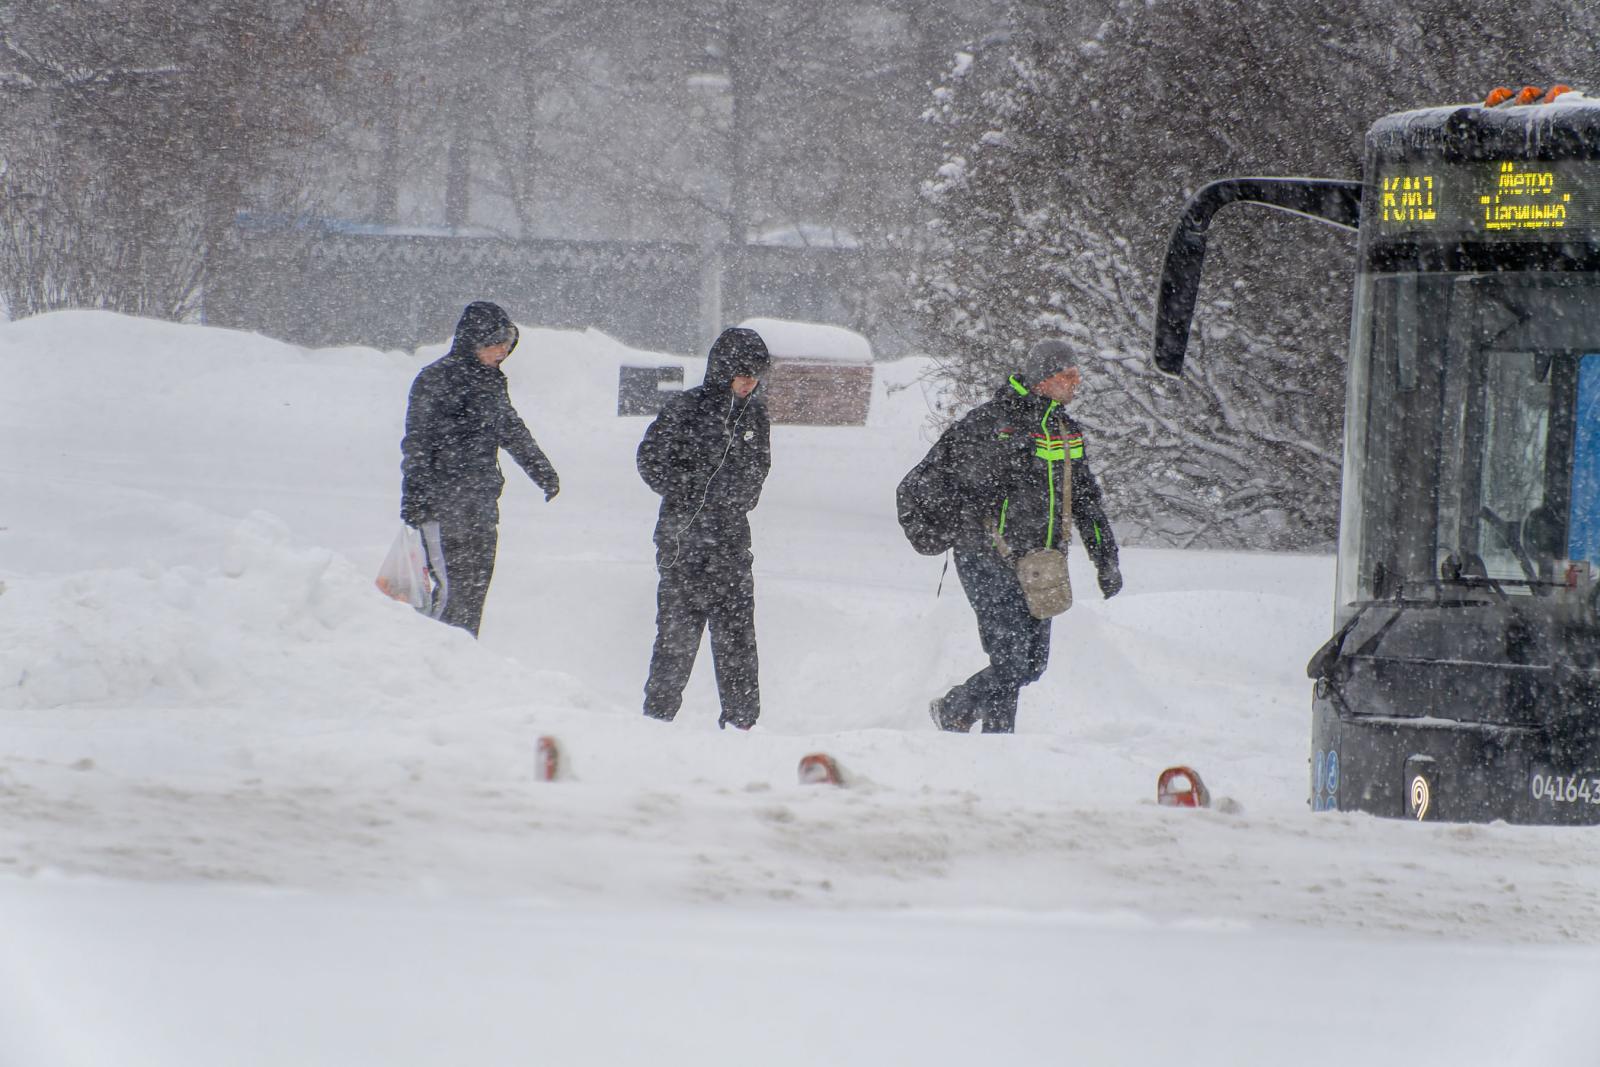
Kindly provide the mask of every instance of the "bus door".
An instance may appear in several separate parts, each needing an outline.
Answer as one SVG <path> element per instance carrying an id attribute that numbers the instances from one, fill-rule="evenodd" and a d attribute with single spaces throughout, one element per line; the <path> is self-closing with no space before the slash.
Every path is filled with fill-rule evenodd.
<path id="1" fill-rule="evenodd" d="M 1591 568 L 1600 567 L 1600 353 L 1588 353 L 1579 357 L 1576 386 L 1574 443 L 1570 487 L 1569 528 L 1567 542 L 1567 556 L 1570 560 L 1587 562 Z"/>

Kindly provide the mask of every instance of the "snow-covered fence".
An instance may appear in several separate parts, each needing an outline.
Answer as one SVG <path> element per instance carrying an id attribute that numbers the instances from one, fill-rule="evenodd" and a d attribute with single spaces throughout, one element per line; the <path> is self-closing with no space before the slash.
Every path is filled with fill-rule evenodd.
<path id="1" fill-rule="evenodd" d="M 659 240 L 611 241 L 544 238 L 520 240 L 485 230 L 365 224 L 338 220 L 243 217 L 236 226 L 228 255 L 213 265 L 205 294 L 205 320 L 211 324 L 252 330 L 311 347 L 352 343 L 406 348 L 447 335 L 462 305 L 475 298 L 502 302 L 521 322 L 554 328 L 595 328 L 640 349 L 703 356 L 711 341 L 702 324 L 704 250 L 699 244 Z M 725 279 L 721 306 L 728 322 L 751 314 L 840 322 L 851 321 L 853 293 L 862 290 L 862 260 L 857 249 L 828 247 L 749 247 L 745 277 Z"/>

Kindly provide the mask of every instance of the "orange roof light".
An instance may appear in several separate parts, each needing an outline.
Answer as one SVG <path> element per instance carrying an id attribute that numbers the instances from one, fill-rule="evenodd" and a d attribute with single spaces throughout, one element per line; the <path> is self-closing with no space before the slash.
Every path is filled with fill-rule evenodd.
<path id="1" fill-rule="evenodd" d="M 1542 87 L 1529 85 L 1524 87 L 1517 95 L 1513 102 L 1514 106 L 1528 105 L 1539 102 L 1545 91 Z"/>
<path id="2" fill-rule="evenodd" d="M 1495 88 L 1490 92 L 1485 100 L 1484 107 L 1495 107 L 1511 99 L 1514 95 L 1513 91 L 1506 87 L 1503 86 Z"/>
<path id="3" fill-rule="evenodd" d="M 1563 94 L 1573 91 L 1570 86 L 1563 84 L 1558 84 L 1550 89 L 1543 99 L 1542 103 L 1550 103 Z"/>

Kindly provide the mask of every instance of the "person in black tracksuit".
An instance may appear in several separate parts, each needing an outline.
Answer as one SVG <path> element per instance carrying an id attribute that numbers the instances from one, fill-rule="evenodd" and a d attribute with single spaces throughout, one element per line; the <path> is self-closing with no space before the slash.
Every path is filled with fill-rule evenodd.
<path id="1" fill-rule="evenodd" d="M 671 398 L 648 428 L 637 451 L 637 467 L 645 483 L 662 498 L 654 536 L 658 572 L 657 629 L 645 690 L 644 714 L 670 722 L 678 713 L 703 632 L 708 626 L 721 707 L 719 725 L 750 729 L 760 712 L 749 511 L 755 508 L 770 467 L 770 427 L 764 404 L 754 392 L 771 359 L 760 336 L 748 329 L 725 329 L 711 348 L 703 384 Z"/>
<path id="2" fill-rule="evenodd" d="M 930 710 L 939 728 L 966 733 L 979 720 L 985 733 L 1013 733 L 1021 688 L 1041 677 L 1048 663 L 1051 621 L 1030 615 L 1013 561 L 1036 547 L 1066 551 L 1070 534 L 1066 504 L 1095 568 L 1103 597 L 1113 597 L 1122 587 L 1117 548 L 1087 456 L 1082 430 L 1064 409 L 1081 379 L 1069 346 L 1053 339 L 1034 345 L 994 398 L 970 412 L 943 434 L 917 472 L 933 483 L 921 488 L 929 499 L 943 501 L 954 536 L 952 547 L 959 579 L 976 616 L 988 665 L 932 702 Z M 1071 494 L 1061 491 L 1070 461 Z"/>
<path id="3" fill-rule="evenodd" d="M 501 364 L 516 345 L 519 333 L 507 314 L 492 302 L 473 302 L 461 316 L 448 354 L 419 371 L 410 389 L 403 448 L 401 521 L 421 530 L 436 588 L 431 615 L 477 635 L 497 552 L 498 501 L 504 484 L 497 452 L 504 448 L 551 500 L 560 491 L 557 473 L 512 405 Z"/>

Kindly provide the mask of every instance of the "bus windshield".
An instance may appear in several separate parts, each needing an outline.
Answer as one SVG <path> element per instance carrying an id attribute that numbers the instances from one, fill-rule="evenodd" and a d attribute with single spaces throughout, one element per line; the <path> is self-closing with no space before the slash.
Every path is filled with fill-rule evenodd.
<path id="1" fill-rule="evenodd" d="M 1478 588 L 1509 596 L 1549 595 L 1576 583 L 1587 565 L 1600 565 L 1600 284 L 1592 272 L 1513 271 L 1498 273 L 1368 273 L 1360 280 L 1352 341 L 1353 367 L 1347 424 L 1346 485 L 1339 565 L 1339 602 L 1441 596 L 1440 590 Z"/>

